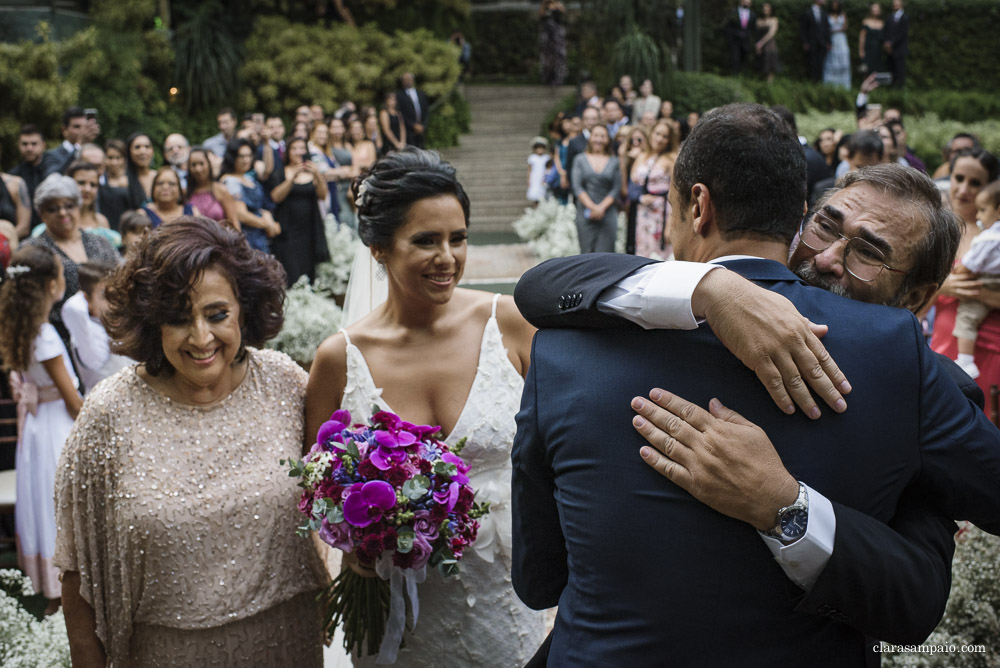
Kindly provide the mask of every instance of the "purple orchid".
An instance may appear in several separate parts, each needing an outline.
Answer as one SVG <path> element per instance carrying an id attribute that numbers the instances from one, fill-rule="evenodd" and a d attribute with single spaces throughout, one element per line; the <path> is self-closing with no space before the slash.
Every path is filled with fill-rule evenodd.
<path id="1" fill-rule="evenodd" d="M 394 507 L 396 502 L 396 496 L 393 486 L 383 481 L 368 481 L 370 482 L 356 484 L 352 487 L 343 504 L 343 511 L 346 521 L 356 527 L 366 527 L 382 518 L 386 511 Z"/>
<path id="2" fill-rule="evenodd" d="M 457 472 L 455 475 L 451 476 L 452 481 L 461 485 L 468 484 L 469 479 L 466 475 L 470 469 L 460 457 L 449 452 L 447 452 L 441 455 L 441 460 L 456 466 Z"/>
<path id="3" fill-rule="evenodd" d="M 344 448 L 332 444 L 335 443 L 344 444 L 343 432 L 350 427 L 351 416 L 349 411 L 345 410 L 337 410 L 331 416 L 330 420 L 324 423 L 317 432 L 317 445 L 321 446 L 327 446 L 339 452 L 344 452 Z"/>
<path id="4" fill-rule="evenodd" d="M 459 494 L 459 484 L 456 482 L 450 482 L 447 487 L 442 490 L 433 492 L 433 496 L 435 500 L 439 505 L 444 506 L 449 514 L 453 509 L 457 502 Z"/>
<path id="5" fill-rule="evenodd" d="M 384 430 L 378 430 L 374 433 L 377 446 L 371 453 L 370 458 L 373 464 L 379 469 L 384 471 L 389 469 L 394 464 L 402 464 L 406 459 L 405 449 L 417 442 L 417 438 L 411 433 L 404 431 L 396 433 Z"/>

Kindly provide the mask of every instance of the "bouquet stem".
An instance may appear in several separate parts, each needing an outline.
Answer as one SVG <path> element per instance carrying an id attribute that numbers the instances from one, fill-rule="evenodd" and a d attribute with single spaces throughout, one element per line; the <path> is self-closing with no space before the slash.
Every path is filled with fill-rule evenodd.
<path id="1" fill-rule="evenodd" d="M 343 623 L 345 649 L 360 656 L 377 655 L 384 635 L 390 607 L 390 582 L 377 577 L 363 577 L 349 568 L 342 571 L 323 593 L 325 602 L 324 624 L 328 637 L 332 638 L 335 628 Z"/>

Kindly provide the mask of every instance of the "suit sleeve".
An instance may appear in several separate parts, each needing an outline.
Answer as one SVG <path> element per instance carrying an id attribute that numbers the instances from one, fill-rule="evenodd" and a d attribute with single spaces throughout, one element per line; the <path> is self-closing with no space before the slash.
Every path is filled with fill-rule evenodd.
<path id="1" fill-rule="evenodd" d="M 656 260 L 617 253 L 595 253 L 586 255 L 552 259 L 538 265 L 525 273 L 517 283 L 514 293 L 515 303 L 524 317 L 535 327 L 555 327 L 618 328 L 634 326 L 623 319 L 602 313 L 597 306 L 598 298 L 603 291 L 641 267 Z"/>
<path id="2" fill-rule="evenodd" d="M 949 596 L 956 525 L 921 499 L 918 491 L 910 490 L 901 497 L 896 514 L 888 525 L 861 512 L 834 502 L 837 525 L 832 556 L 811 589 L 797 605 L 796 612 L 826 616 L 857 629 L 874 638 L 900 644 L 918 644 L 924 641 L 941 619 Z"/>
<path id="3" fill-rule="evenodd" d="M 526 382 L 519 413 L 516 417 L 517 429 L 512 451 L 512 581 L 515 592 L 529 608 L 543 609 L 555 606 L 568 580 L 567 552 L 561 527 L 555 495 L 554 475 L 547 460 L 545 443 L 538 427 L 535 348 L 533 344 L 531 365 Z"/>

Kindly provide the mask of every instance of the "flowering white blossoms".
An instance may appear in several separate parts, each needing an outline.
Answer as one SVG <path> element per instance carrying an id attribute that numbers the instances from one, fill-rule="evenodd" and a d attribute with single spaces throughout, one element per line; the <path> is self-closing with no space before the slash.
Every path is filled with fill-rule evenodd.
<path id="1" fill-rule="evenodd" d="M 62 610 L 39 620 L 21 605 L 20 599 L 35 594 L 30 579 L 15 570 L 0 570 L 0 664 L 6 668 L 55 668 L 71 666 L 70 652 L 64 617 Z"/>

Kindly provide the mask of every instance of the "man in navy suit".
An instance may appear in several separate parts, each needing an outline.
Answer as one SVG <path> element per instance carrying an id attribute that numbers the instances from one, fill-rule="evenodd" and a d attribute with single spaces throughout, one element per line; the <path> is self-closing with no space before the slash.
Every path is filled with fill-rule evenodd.
<path id="1" fill-rule="evenodd" d="M 909 16 L 905 12 L 902 0 L 893 0 L 893 13 L 885 24 L 884 43 L 884 48 L 887 54 L 887 63 L 889 71 L 893 73 L 893 86 L 901 88 L 905 82 L 906 60 L 908 53 Z"/>
<path id="2" fill-rule="evenodd" d="M 815 0 L 809 7 L 803 11 L 800 24 L 800 35 L 802 44 L 808 59 L 808 74 L 811 81 L 821 82 L 823 78 L 823 67 L 827 53 L 832 47 L 832 38 L 827 13 L 824 8 L 825 0 Z"/>
<path id="3" fill-rule="evenodd" d="M 422 148 L 424 147 L 426 127 L 429 119 L 429 103 L 425 94 L 416 88 L 413 73 L 404 73 L 400 79 L 401 89 L 396 93 L 397 105 L 403 117 L 409 144 Z"/>
<path id="4" fill-rule="evenodd" d="M 53 173 L 63 173 L 70 162 L 79 157 L 80 148 L 87 130 L 86 124 L 87 120 L 83 109 L 79 107 L 70 107 L 64 113 L 62 121 L 62 132 L 64 139 L 61 145 L 46 152 L 43 158 L 43 178 Z"/>
<path id="5" fill-rule="evenodd" d="M 725 34 L 731 57 L 731 71 L 733 75 L 738 75 L 744 62 L 749 58 L 755 41 L 756 15 L 751 9 L 751 0 L 739 0 L 738 6 L 729 12 L 725 26 Z"/>
<path id="6" fill-rule="evenodd" d="M 848 587 L 864 592 L 901 594 L 879 578 L 892 574 L 892 545 L 872 537 L 904 507 L 900 497 L 921 496 L 950 517 L 971 517 L 993 531 L 1000 529 L 997 482 L 1000 435 L 961 394 L 923 344 L 917 321 L 898 310 L 852 302 L 809 287 L 783 266 L 805 197 L 804 164 L 795 138 L 774 115 L 755 105 L 735 105 L 712 112 L 688 139 L 675 168 L 671 235 L 678 258 L 704 261 L 737 254 L 725 266 L 788 298 L 810 320 L 837 322 L 823 341 L 853 382 L 851 411 L 825 418 L 821 425 L 776 411 L 750 371 L 729 355 L 706 326 L 692 332 L 542 330 L 537 336 L 514 448 L 514 587 L 532 607 L 559 606 L 549 661 L 551 665 L 649 664 L 702 665 L 863 665 L 872 655 L 862 630 L 884 637 L 913 631 L 883 623 L 892 602 L 904 618 L 921 594 L 885 601 L 855 602 L 858 618 L 815 600 L 839 574 L 833 558 L 814 582 L 789 581 L 779 555 L 786 540 L 794 544 L 802 517 L 833 501 L 838 519 L 835 548 L 870 563 Z M 632 417 L 623 400 L 660 385 L 703 406 L 716 395 L 768 431 L 788 472 L 777 485 L 760 486 L 755 502 L 726 517 L 699 503 L 684 490 L 657 477 L 634 453 L 643 440 L 624 423 Z M 878 249 L 878 235 L 863 235 L 883 254 L 875 276 L 888 272 L 892 281 L 873 281 L 873 256 L 863 255 L 869 269 L 850 263 L 869 280 L 873 294 L 891 285 L 908 300 L 928 298 L 921 266 L 904 273 L 912 285 L 901 290 L 890 248 Z M 928 224 L 953 224 L 929 195 L 912 205 Z M 849 196 L 841 209 L 843 232 L 865 214 Z M 779 547 L 765 546 L 754 528 L 775 533 Z M 852 251 L 868 250 L 851 238 Z M 875 533 L 858 530 L 867 521 Z M 635 269 L 620 266 L 622 277 Z"/>

